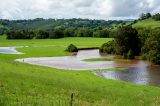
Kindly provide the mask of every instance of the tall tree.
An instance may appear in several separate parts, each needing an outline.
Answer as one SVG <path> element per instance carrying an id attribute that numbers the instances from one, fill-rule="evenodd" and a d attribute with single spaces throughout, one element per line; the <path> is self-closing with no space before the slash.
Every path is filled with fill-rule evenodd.
<path id="1" fill-rule="evenodd" d="M 125 27 L 120 27 L 117 32 L 115 36 L 116 52 L 119 54 L 124 55 L 122 54 L 127 54 L 129 51 L 130 50 L 132 51 L 134 55 L 139 55 L 140 51 L 140 46 L 139 48 L 140 41 L 138 37 L 138 33 L 136 29 L 132 28 L 132 26 L 123 26 Z"/>

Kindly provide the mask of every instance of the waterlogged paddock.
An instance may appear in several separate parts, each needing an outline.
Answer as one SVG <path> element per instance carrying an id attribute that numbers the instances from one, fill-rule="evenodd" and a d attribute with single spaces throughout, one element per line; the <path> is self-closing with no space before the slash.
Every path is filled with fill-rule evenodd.
<path id="1" fill-rule="evenodd" d="M 98 50 L 96 49 L 94 50 L 81 50 L 77 53 L 78 54 L 73 56 L 55 57 L 48 57 L 36 58 L 32 58 L 18 59 L 16 60 L 20 62 L 24 62 L 26 63 L 38 65 L 51 67 L 60 69 L 71 70 L 83 70 L 100 69 L 112 68 L 119 67 L 133 67 L 146 66 L 147 64 L 145 62 L 141 61 L 135 61 L 137 60 L 126 62 L 121 62 L 107 61 L 103 61 L 91 62 L 83 61 L 84 59 L 95 58 L 114 58 L 114 56 L 112 55 L 108 55 L 104 56 L 100 55 Z"/>

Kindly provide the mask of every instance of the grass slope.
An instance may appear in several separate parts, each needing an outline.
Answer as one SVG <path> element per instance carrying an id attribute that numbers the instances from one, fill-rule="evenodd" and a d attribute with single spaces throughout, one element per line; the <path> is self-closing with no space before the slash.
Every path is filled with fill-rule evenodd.
<path id="1" fill-rule="evenodd" d="M 22 55 L 14 55 L 0 54 L 0 106 L 61 106 L 70 106 L 70 97 L 72 93 L 74 93 L 73 106 L 143 106 L 156 106 L 160 105 L 160 88 L 155 87 L 143 86 L 136 85 L 127 83 L 120 81 L 115 81 L 98 77 L 93 74 L 88 70 L 84 71 L 66 71 L 57 69 L 26 64 L 24 63 L 15 62 L 14 59 L 18 58 L 29 57 L 54 56 L 59 56 L 68 55 L 64 51 L 66 45 L 72 43 L 80 47 L 84 47 L 99 46 L 103 43 L 112 39 L 83 38 L 68 38 L 52 40 L 5 40 L 4 37 L 0 37 L 0 46 L 30 46 L 27 48 L 19 48 L 18 50 L 22 52 L 27 53 Z M 55 45 L 57 46 L 50 46 Z"/>
<path id="2" fill-rule="evenodd" d="M 154 28 L 160 27 L 160 21 L 156 21 L 152 19 L 148 19 L 140 21 L 133 25 L 133 27 L 137 28 L 141 27 Z"/>

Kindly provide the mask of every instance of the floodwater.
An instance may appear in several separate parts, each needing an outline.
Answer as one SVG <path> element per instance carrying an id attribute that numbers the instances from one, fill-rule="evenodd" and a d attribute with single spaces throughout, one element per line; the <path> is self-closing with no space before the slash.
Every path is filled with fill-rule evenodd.
<path id="1" fill-rule="evenodd" d="M 132 60 L 125 62 L 104 61 L 90 62 L 83 61 L 84 59 L 95 58 L 118 58 L 113 55 L 107 55 L 103 56 L 99 54 L 99 51 L 95 49 L 96 50 L 81 50 L 77 53 L 78 54 L 73 56 L 55 57 L 51 57 L 33 58 L 18 59 L 15 61 L 24 62 L 26 63 L 38 65 L 51 67 L 59 69 L 70 70 L 85 70 L 100 69 L 104 69 L 120 67 L 128 68 L 127 70 L 119 71 L 111 71 L 107 70 L 105 71 L 95 72 L 96 75 L 101 76 L 108 79 L 119 80 L 137 84 L 146 85 L 160 86 L 160 67 L 158 66 L 150 66 L 148 62 L 143 61 L 139 60 Z"/>
<path id="2" fill-rule="evenodd" d="M 18 50 L 14 49 L 19 47 L 0 47 L 0 53 L 5 54 L 23 54 L 23 53 L 16 51 Z"/>
<path id="3" fill-rule="evenodd" d="M 96 75 L 101 76 L 108 79 L 120 80 L 132 83 L 143 85 L 149 85 L 156 86 L 160 86 L 160 67 L 158 66 L 149 66 L 147 67 L 133 67 L 126 70 L 120 71 L 110 71 L 96 72 Z"/>
<path id="4" fill-rule="evenodd" d="M 80 50 L 77 54 L 77 55 L 72 56 L 56 57 L 48 57 L 36 58 L 32 58 L 18 59 L 15 61 L 24 62 L 26 63 L 38 65 L 51 67 L 59 69 L 72 70 L 84 70 L 101 69 L 111 68 L 120 67 L 128 67 L 135 66 L 137 67 L 142 65 L 146 65 L 147 64 L 141 61 L 137 61 L 123 62 L 105 61 L 91 62 L 82 61 L 85 59 L 94 58 L 114 58 L 114 56 L 112 55 L 101 56 L 99 53 L 100 52 L 96 49 L 94 50 Z"/>

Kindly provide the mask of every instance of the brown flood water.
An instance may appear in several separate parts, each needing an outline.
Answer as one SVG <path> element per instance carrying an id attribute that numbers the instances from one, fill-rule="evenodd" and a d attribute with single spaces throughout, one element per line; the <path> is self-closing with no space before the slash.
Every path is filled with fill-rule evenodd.
<path id="1" fill-rule="evenodd" d="M 97 49 L 93 50 L 81 50 L 74 56 L 55 57 L 51 57 L 33 58 L 18 59 L 15 61 L 24 62 L 26 63 L 38 65 L 51 67 L 59 69 L 70 70 L 83 70 L 102 69 L 112 68 L 121 67 L 127 67 L 128 69 L 129 70 L 119 71 L 108 71 L 96 72 L 95 74 L 102 77 L 111 79 L 118 80 L 126 81 L 132 83 L 145 85 L 149 85 L 160 86 L 160 67 L 158 66 L 156 66 L 150 67 L 148 63 L 140 60 L 132 60 L 127 62 L 123 62 L 105 61 L 89 62 L 83 61 L 84 59 L 95 58 L 114 58 L 116 57 L 112 55 L 108 55 L 104 56 L 100 55 L 98 50 Z"/>

